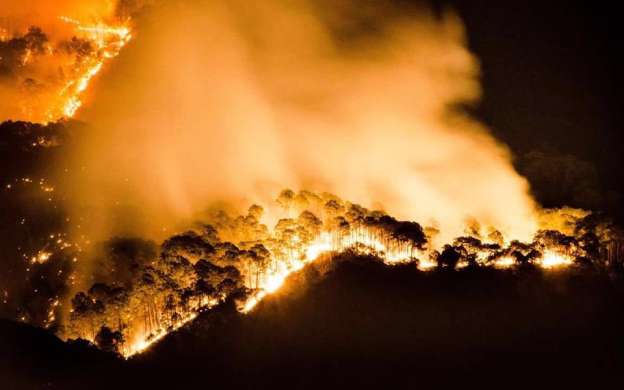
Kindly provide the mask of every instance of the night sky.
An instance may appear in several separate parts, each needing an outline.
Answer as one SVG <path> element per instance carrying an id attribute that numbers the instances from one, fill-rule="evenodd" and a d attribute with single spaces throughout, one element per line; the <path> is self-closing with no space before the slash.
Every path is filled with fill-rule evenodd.
<path id="1" fill-rule="evenodd" d="M 498 3 L 485 1 L 459 1 L 448 2 L 458 9 L 467 28 L 470 48 L 481 61 L 484 98 L 477 113 L 481 119 L 488 123 L 498 138 L 507 143 L 519 158 L 532 151 L 539 151 L 556 156 L 569 155 L 594 167 L 596 171 L 599 199 L 595 201 L 574 200 L 571 187 L 562 186 L 551 196 L 541 197 L 545 206 L 560 206 L 568 202 L 570 206 L 603 208 L 622 217 L 623 174 L 620 168 L 624 162 L 621 150 L 623 138 L 621 131 L 621 77 L 618 72 L 622 65 L 616 54 L 619 49 L 619 35 L 616 31 L 615 5 L 600 5 L 569 1 L 530 2 L 513 0 Z M 557 178 L 553 177 L 553 185 L 557 187 Z"/>

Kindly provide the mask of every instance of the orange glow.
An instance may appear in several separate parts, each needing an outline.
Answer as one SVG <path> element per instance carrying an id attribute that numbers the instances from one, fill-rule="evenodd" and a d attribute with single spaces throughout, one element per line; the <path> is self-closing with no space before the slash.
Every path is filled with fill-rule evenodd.
<path id="1" fill-rule="evenodd" d="M 502 269 L 511 267 L 515 264 L 515 260 L 510 256 L 506 256 L 496 260 L 493 265 L 497 268 L 502 268 Z"/>
<path id="2" fill-rule="evenodd" d="M 440 254 L 432 247 L 418 244 L 418 234 L 413 232 L 416 242 L 402 234 L 398 228 L 407 226 L 386 215 L 382 216 L 349 203 L 340 201 L 360 217 L 351 214 L 350 220 L 336 226 L 315 217 L 310 211 L 305 211 L 296 219 L 280 219 L 272 231 L 252 217 L 252 207 L 246 217 L 223 219 L 224 223 L 216 232 L 221 237 L 231 236 L 241 248 L 250 248 L 254 245 L 268 245 L 267 254 L 263 256 L 265 266 L 253 268 L 248 261 L 259 257 L 249 257 L 249 251 L 236 249 L 239 254 L 229 258 L 227 264 L 233 264 L 240 273 L 239 284 L 247 297 L 239 303 L 238 310 L 244 314 L 252 312 L 263 299 L 280 290 L 290 275 L 321 258 L 325 254 L 339 253 L 349 251 L 355 254 L 375 256 L 388 265 L 410 264 L 424 272 L 437 269 Z M 226 299 L 227 293 L 219 292 L 213 295 L 196 296 L 185 304 L 166 308 L 165 299 L 151 296 L 142 298 L 140 291 L 133 300 L 146 311 L 146 315 L 126 313 L 124 331 L 128 340 L 120 347 L 120 352 L 127 358 L 144 351 L 173 331 L 192 321 L 204 310 L 209 310 Z M 546 270 L 562 269 L 574 264 L 574 257 L 564 255 L 565 247 L 542 240 L 526 244 L 516 243 L 505 247 L 489 244 L 480 247 L 467 245 L 463 248 L 464 254 L 455 266 L 459 271 L 471 264 L 506 269 L 516 266 L 520 260 L 514 255 L 499 255 L 516 251 L 526 256 L 536 248 L 543 248 L 541 257 L 529 261 L 533 264 Z M 78 333 L 82 338 L 92 339 L 93 318 L 86 317 L 86 322 L 76 323 Z M 245 235 L 251 226 L 265 238 L 256 240 Z M 63 239 L 52 234 L 50 238 L 62 247 Z M 119 321 L 119 309 L 115 307 L 112 319 Z M 55 319 L 54 305 L 49 312 L 50 322 Z M 215 266 L 221 264 L 217 256 L 210 260 Z M 418 224 L 408 226 L 424 234 Z M 41 252 L 38 257 L 50 256 L 50 252 Z M 311 200 L 319 195 L 307 192 Z M 231 242 L 218 241 L 222 244 L 226 243 L 237 249 Z M 252 246 L 241 242 L 251 240 Z M 174 312 L 175 316 L 164 315 Z M 293 203 L 297 197 L 290 197 Z M 195 275 L 191 269 L 189 276 Z M 98 321 L 107 321 L 104 317 Z"/>
<path id="3" fill-rule="evenodd" d="M 252 13 L 244 0 L 164 3 L 134 19 L 132 43 L 115 62 L 114 71 L 104 73 L 93 86 L 93 100 L 81 107 L 78 117 L 92 126 L 67 158 L 68 166 L 85 166 L 84 175 L 77 174 L 68 179 L 77 197 L 68 208 L 91 207 L 98 219 L 88 234 L 98 239 L 131 229 L 133 234 L 162 238 L 162 227 L 184 223 L 214 202 L 228 202 L 234 205 L 265 201 L 284 186 L 332 192 L 369 207 L 380 207 L 398 218 L 436 224 L 441 232 L 436 239 L 443 243 L 461 234 L 467 218 L 479 219 L 483 230 L 495 225 L 509 239 L 530 240 L 537 227 L 527 182 L 514 171 L 507 148 L 496 141 L 482 124 L 454 107 L 479 101 L 478 64 L 466 47 L 462 23 L 452 12 L 438 17 L 426 9 L 409 19 L 380 21 L 380 37 L 364 35 L 342 51 L 340 45 L 345 44 L 325 18 L 317 15 L 313 1 L 295 0 L 287 6 L 276 0 L 262 1 Z M 106 219 L 120 203 L 138 213 L 130 228 Z M 401 251 L 387 253 L 390 261 L 403 259 Z M 73 112 L 78 103 L 70 102 L 68 113 Z"/>
<path id="4" fill-rule="evenodd" d="M 129 27 L 125 26 L 109 26 L 102 23 L 94 25 L 83 25 L 78 21 L 65 17 L 60 17 L 64 22 L 69 23 L 75 26 L 77 31 L 81 33 L 91 42 L 97 47 L 97 54 L 88 60 L 88 64 L 84 68 L 84 70 L 79 71 L 76 78 L 69 81 L 61 91 L 60 96 L 67 101 L 62 108 L 62 117 L 73 117 L 82 104 L 81 96 L 87 88 L 92 78 L 99 73 L 106 61 L 117 56 L 121 50 L 132 38 Z M 47 116 L 51 120 L 59 119 L 58 114 L 54 112 L 50 112 Z"/>
<path id="5" fill-rule="evenodd" d="M 32 263 L 40 263 L 40 264 L 44 263 L 48 261 L 52 254 L 51 252 L 47 251 L 41 250 L 31 259 Z"/>
<path id="6" fill-rule="evenodd" d="M 170 332 L 165 329 L 160 329 L 155 333 L 149 336 L 143 335 L 139 335 L 135 341 L 122 351 L 126 358 L 130 357 L 133 355 L 141 353 L 148 349 L 151 346 L 166 336 Z M 194 319 L 198 315 L 195 313 L 190 313 L 189 315 L 172 325 L 171 331 L 175 331 Z"/>
<path id="7" fill-rule="evenodd" d="M 573 264 L 573 259 L 570 257 L 560 253 L 558 253 L 552 250 L 546 250 L 543 255 L 538 261 L 538 264 L 547 269 L 557 268 L 569 266 L 569 265 Z"/>
<path id="8" fill-rule="evenodd" d="M 4 120 L 8 119 L 47 123 L 73 117 L 82 105 L 85 93 L 91 81 L 102 69 L 105 64 L 117 56 L 125 45 L 131 40 L 132 36 L 128 22 L 104 22 L 109 15 L 102 15 L 99 22 L 92 24 L 83 23 L 79 20 L 57 15 L 56 22 L 49 21 L 50 29 L 55 34 L 49 37 L 44 30 L 38 30 L 43 39 L 40 39 L 36 50 L 27 48 L 21 56 L 21 66 L 15 70 L 13 80 L 5 85 L 0 84 L 0 95 L 7 103 L 0 108 L 0 116 Z M 0 29 L 0 41 L 6 41 L 13 38 L 6 29 Z M 15 31 L 14 36 L 21 37 L 21 31 Z M 31 26 L 39 21 L 29 21 Z"/>

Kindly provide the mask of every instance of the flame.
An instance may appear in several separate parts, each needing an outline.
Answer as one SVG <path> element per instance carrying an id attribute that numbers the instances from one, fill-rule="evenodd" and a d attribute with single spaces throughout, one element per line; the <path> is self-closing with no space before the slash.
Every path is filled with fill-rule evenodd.
<path id="1" fill-rule="evenodd" d="M 360 254 L 373 254 L 379 256 L 386 265 L 393 265 L 414 262 L 421 271 L 426 272 L 437 266 L 436 262 L 425 257 L 425 251 L 414 248 L 408 245 L 396 244 L 387 244 L 377 237 L 374 232 L 366 228 L 358 227 L 345 234 L 334 231 L 323 231 L 313 240 L 291 256 L 275 260 L 271 271 L 261 278 L 253 294 L 239 306 L 238 310 L 244 314 L 251 312 L 263 299 L 279 290 L 290 275 L 300 270 L 306 265 L 314 262 L 324 254 L 352 250 Z M 182 315 L 182 319 L 168 327 L 164 327 L 150 334 L 142 332 L 131 345 L 123 350 L 124 357 L 128 358 L 136 354 L 143 352 L 170 332 L 180 328 L 197 317 L 197 312 L 190 312 Z M 547 248 L 541 257 L 533 263 L 547 270 L 563 268 L 572 265 L 574 261 L 572 257 L 561 253 L 555 248 Z M 490 263 L 486 252 L 477 253 L 477 264 L 482 265 L 490 265 L 500 269 L 510 268 L 517 264 L 514 257 L 508 255 L 501 257 Z M 211 300 L 207 305 L 199 305 L 203 308 L 210 308 L 220 303 L 220 300 Z M 466 267 L 469 263 L 461 260 L 457 265 L 459 269 Z M 296 236 L 293 241 L 301 241 Z"/>
<path id="2" fill-rule="evenodd" d="M 352 232 L 342 236 L 334 232 L 323 232 L 314 240 L 293 256 L 276 260 L 273 267 L 273 271 L 264 276 L 253 294 L 238 308 L 241 313 L 248 313 L 267 296 L 277 291 L 281 288 L 288 276 L 302 269 L 305 265 L 315 261 L 322 255 L 326 253 L 337 252 L 358 247 L 358 252 L 386 254 L 382 257 L 386 264 L 396 264 L 414 259 L 414 251 L 405 247 L 388 247 L 379 240 L 374 238 L 372 232 L 360 228 L 358 232 Z M 141 333 L 132 344 L 122 351 L 124 357 L 128 358 L 136 354 L 143 352 L 170 332 L 180 328 L 198 316 L 196 312 L 183 314 L 183 318 L 168 328 L 164 327 L 151 334 Z M 434 266 L 434 262 L 420 262 L 419 269 L 428 269 Z M 219 303 L 219 301 L 213 300 L 201 308 L 209 308 Z M 295 241 L 301 240 L 295 237 Z"/>
<path id="3" fill-rule="evenodd" d="M 123 48 L 132 38 L 129 20 L 119 21 L 115 17 L 100 15 L 97 23 L 88 24 L 65 16 L 55 17 L 54 28 L 45 31 L 37 27 L 32 27 L 24 36 L 30 34 L 36 38 L 36 47 L 27 47 L 23 49 L 14 49 L 18 64 L 9 64 L 12 70 L 10 78 L 4 80 L 0 88 L 1 97 L 5 102 L 0 111 L 3 120 L 22 120 L 45 124 L 63 119 L 74 117 L 83 104 L 84 94 L 93 78 L 101 71 L 106 64 L 118 55 Z M 18 30 L 10 32 L 0 28 L 0 43 L 9 42 L 8 47 L 21 47 L 10 44 L 11 40 L 23 38 Z M 65 32 L 68 32 L 72 39 L 66 39 Z"/>
<path id="4" fill-rule="evenodd" d="M 52 252 L 51 252 L 44 250 L 40 250 L 36 255 L 32 257 L 31 261 L 33 264 L 36 263 L 42 264 L 48 261 L 52 255 Z"/>
<path id="5" fill-rule="evenodd" d="M 77 31 L 83 34 L 96 48 L 96 55 L 88 59 L 87 64 L 83 70 L 77 74 L 77 78 L 68 81 L 61 91 L 60 94 L 61 99 L 65 101 L 61 110 L 62 114 L 61 117 L 69 118 L 73 117 L 82 105 L 81 96 L 86 90 L 90 82 L 101 70 L 105 62 L 117 56 L 125 45 L 132 39 L 131 29 L 127 26 L 112 26 L 101 23 L 94 25 L 85 25 L 78 21 L 67 17 L 62 16 L 60 19 L 65 22 L 74 25 Z M 53 111 L 47 115 L 50 120 L 54 120 L 59 119 L 57 113 Z"/>
<path id="6" fill-rule="evenodd" d="M 136 354 L 142 353 L 155 343 L 162 339 L 170 332 L 177 330 L 183 326 L 197 317 L 198 313 L 190 313 L 179 321 L 174 324 L 170 329 L 162 329 L 158 330 L 155 334 L 149 335 L 142 335 L 138 337 L 135 341 L 126 348 L 123 352 L 124 357 L 128 358 Z"/>
<path id="7" fill-rule="evenodd" d="M 498 259 L 494 262 L 494 266 L 497 268 L 501 268 L 502 269 L 512 267 L 515 263 L 515 261 L 513 257 L 509 256 L 505 256 Z"/>
<path id="8" fill-rule="evenodd" d="M 464 48 L 460 28 L 454 19 L 447 19 L 438 27 L 437 23 L 400 26 L 381 47 L 370 42 L 371 54 L 387 46 L 394 55 L 382 55 L 383 61 L 369 61 L 368 54 L 327 60 L 334 47 L 326 38 L 324 24 L 306 17 L 291 19 L 291 10 L 268 10 L 267 27 L 277 20 L 288 21 L 293 40 L 275 39 L 284 35 L 238 36 L 239 21 L 220 8 L 157 11 L 140 32 L 145 39 L 125 66 L 145 66 L 142 77 L 120 78 L 122 88 L 104 88 L 99 106 L 107 112 L 84 113 L 86 118 L 107 131 L 106 137 L 90 137 L 74 158 L 88 168 L 88 181 L 76 176 L 81 195 L 99 207 L 111 201 L 117 206 L 120 196 L 135 179 L 147 192 L 129 190 L 130 205 L 135 201 L 141 210 L 155 211 L 159 229 L 168 220 L 161 215 L 190 215 L 198 204 L 205 205 L 208 200 L 253 192 L 246 183 L 307 181 L 312 166 L 324 188 L 355 196 L 356 200 L 371 203 L 380 200 L 402 214 L 401 218 L 442 219 L 443 234 L 454 234 L 466 216 L 474 214 L 487 225 L 500 224 L 517 239 L 533 234 L 532 201 L 528 196 L 526 183 L 514 171 L 506 152 L 476 123 L 457 112 L 441 118 L 448 107 L 478 99 L 479 91 L 475 87 L 476 63 Z M 292 237 L 295 249 L 285 254 L 272 253 L 270 269 L 245 286 L 254 292 L 238 308 L 243 313 L 250 313 L 264 298 L 280 290 L 289 276 L 326 254 L 348 250 L 377 256 L 390 265 L 412 262 L 424 272 L 438 265 L 412 244 L 381 237 L 373 230 L 358 226 L 346 231 L 323 231 L 307 243 L 299 236 Z M 60 17 L 97 49 L 64 85 L 59 95 L 61 105 L 52 105 L 47 118 L 74 117 L 83 104 L 84 92 L 110 59 L 116 57 L 133 36 L 129 25 L 88 24 L 66 17 Z M 127 357 L 144 351 L 171 331 L 193 320 L 199 311 L 220 303 L 220 299 L 177 310 L 176 319 L 156 320 L 157 325 L 133 326 L 128 344 L 121 352 Z M 536 263 L 547 269 L 570 264 L 548 253 Z M 207 156 L 227 169 L 198 170 L 194 168 L 205 164 Z M 269 42 L 266 57 L 254 58 L 257 42 Z M 513 257 L 495 260 L 494 267 L 507 268 L 515 264 Z M 124 190 L 106 192 L 97 180 L 103 179 Z M 135 112 L 145 97 L 153 109 Z M 299 62 L 286 61 L 280 69 L 283 52 Z M 234 112 L 245 112 L 243 121 L 232 120 Z M 124 164 L 136 156 L 145 157 L 136 164 Z M 316 106 L 315 100 L 326 102 L 331 109 Z M 219 39 L 206 45 L 205 36 L 215 36 Z M 172 107 L 170 96 L 178 96 L 179 103 Z M 459 269 L 471 264 L 463 259 L 457 265 Z M 380 105 L 379 93 L 390 98 Z M 137 131 L 129 131 L 128 123 L 137 124 Z M 476 262 L 485 263 L 489 256 L 479 256 Z M 281 129 L 296 129 L 287 137 Z M 170 22 L 163 26 L 160 11 Z M 423 58 L 423 65 L 416 65 L 414 58 Z M 177 62 L 192 51 L 188 61 Z M 181 32 L 196 32 L 180 39 Z M 184 129 L 170 137 L 172 129 Z M 345 81 L 336 84 L 334 75 Z"/>
<path id="9" fill-rule="evenodd" d="M 241 308 L 241 312 L 248 313 L 266 296 L 278 290 L 289 275 L 301 269 L 307 264 L 316 260 L 325 253 L 340 252 L 350 249 L 354 249 L 358 252 L 364 254 L 380 254 L 386 264 L 395 264 L 409 261 L 414 258 L 415 253 L 412 247 L 392 246 L 388 247 L 375 237 L 373 233 L 365 229 L 357 229 L 357 231 L 350 231 L 347 235 L 342 235 L 336 232 L 323 232 L 301 251 L 302 258 L 290 258 L 277 261 L 277 270 L 266 277 L 259 287 L 259 291 L 250 298 Z M 433 264 L 424 262 L 418 265 L 422 269 L 429 269 Z"/>
<path id="10" fill-rule="evenodd" d="M 134 355 L 139 354 L 145 351 L 168 334 L 179 329 L 196 318 L 198 315 L 198 311 L 194 311 L 183 314 L 181 319 L 167 327 L 162 327 L 151 333 L 145 332 L 140 332 L 129 345 L 122 348 L 122 354 L 126 359 Z M 210 309 L 221 302 L 218 300 L 212 299 L 202 305 L 202 309 Z"/>
<path id="11" fill-rule="evenodd" d="M 547 269 L 563 267 L 573 264 L 573 259 L 569 256 L 556 252 L 552 250 L 546 250 L 543 255 L 538 262 L 540 266 Z"/>

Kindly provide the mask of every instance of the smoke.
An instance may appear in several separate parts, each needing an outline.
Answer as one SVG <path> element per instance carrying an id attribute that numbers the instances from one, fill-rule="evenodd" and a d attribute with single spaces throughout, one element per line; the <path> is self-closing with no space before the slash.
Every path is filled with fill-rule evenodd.
<path id="1" fill-rule="evenodd" d="M 467 220 L 477 219 L 483 228 L 494 226 L 511 238 L 528 239 L 534 231 L 534 204 L 528 193 L 528 183 L 513 170 L 508 149 L 497 142 L 481 124 L 464 112 L 463 107 L 476 104 L 480 97 L 478 61 L 467 50 L 462 23 L 452 11 L 439 15 L 423 7 L 397 8 L 375 2 L 329 1 L 170 1 L 157 4 L 135 21 L 137 35 L 95 84 L 93 98 L 78 117 L 91 125 L 68 157 L 67 166 L 75 167 L 71 174 L 61 173 L 73 191 L 70 207 L 83 218 L 88 209 L 94 236 L 133 232 L 157 236 L 176 221 L 191 219 L 214 202 L 246 203 L 274 198 L 283 187 L 332 192 L 366 206 L 382 208 L 396 217 L 435 225 L 442 233 L 441 240 L 461 234 Z"/>

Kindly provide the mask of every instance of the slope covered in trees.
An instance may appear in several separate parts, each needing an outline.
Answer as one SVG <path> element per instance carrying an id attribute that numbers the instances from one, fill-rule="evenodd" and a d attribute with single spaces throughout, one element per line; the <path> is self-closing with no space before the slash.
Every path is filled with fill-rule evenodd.
<path id="1" fill-rule="evenodd" d="M 514 270 L 499 270 L 491 268 L 465 268 L 456 272 L 442 268 L 426 273 L 412 265 L 386 266 L 380 259 L 346 254 L 336 258 L 317 261 L 289 278 L 282 289 L 264 300 L 248 315 L 241 315 L 232 299 L 227 301 L 165 338 L 149 350 L 128 360 L 117 360 L 117 365 L 72 360 L 53 375 L 41 375 L 43 365 L 34 370 L 54 388 L 69 388 L 79 379 L 100 378 L 95 388 L 165 388 L 194 387 L 260 388 L 379 387 L 390 386 L 429 387 L 477 385 L 481 388 L 590 385 L 599 388 L 617 377 L 624 363 L 622 327 L 624 318 L 621 308 L 624 301 L 624 282 L 620 276 L 590 269 L 570 268 L 553 273 L 530 265 Z M 65 356 L 77 356 L 66 347 Z"/>

